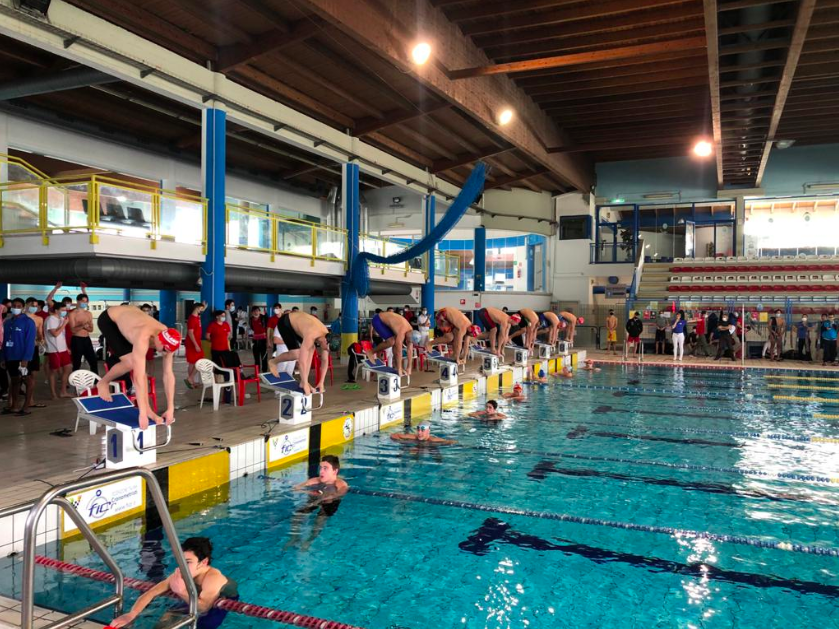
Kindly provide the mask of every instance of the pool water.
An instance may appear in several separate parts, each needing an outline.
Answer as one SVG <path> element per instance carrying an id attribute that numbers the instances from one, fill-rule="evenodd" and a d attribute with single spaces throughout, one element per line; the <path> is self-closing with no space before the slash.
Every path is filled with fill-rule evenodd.
<path id="1" fill-rule="evenodd" d="M 484 404 L 481 398 L 432 416 L 433 433 L 459 442 L 454 447 L 420 448 L 391 441 L 388 431 L 358 439 L 342 450 L 342 475 L 358 493 L 348 494 L 332 518 L 293 515 L 307 498 L 290 488 L 307 476 L 307 464 L 233 482 L 225 503 L 199 502 L 193 514 L 176 513 L 179 536 L 207 535 L 215 545 L 214 565 L 238 582 L 242 600 L 369 628 L 726 627 L 839 627 L 839 558 L 602 525 L 611 522 L 714 532 L 754 540 L 839 549 L 839 485 L 824 480 L 839 477 L 839 444 L 806 439 L 839 436 L 838 422 L 811 418 L 814 412 L 837 412 L 826 402 L 773 402 L 772 394 L 811 396 L 811 392 L 768 388 L 773 384 L 831 386 L 831 382 L 805 380 L 806 372 L 788 372 L 785 380 L 727 371 L 629 367 L 607 369 L 527 389 L 527 403 L 501 405 L 510 418 L 494 425 L 464 416 Z M 175 567 L 159 529 L 145 531 L 140 520 L 111 529 L 105 536 L 127 576 L 159 580 Z M 38 568 L 39 604 L 73 611 L 108 591 L 108 586 Z M 18 597 L 20 565 L 6 558 L 0 566 L 0 593 Z M 67 543 L 59 557 L 102 570 L 80 542 Z M 268 627 L 276 623 L 229 614 L 224 627 Z M 168 601 L 161 602 L 135 624 L 150 629 Z M 590 523 L 562 522 L 553 518 L 559 513 L 592 518 Z M 819 398 L 839 399 L 834 391 L 818 391 Z"/>

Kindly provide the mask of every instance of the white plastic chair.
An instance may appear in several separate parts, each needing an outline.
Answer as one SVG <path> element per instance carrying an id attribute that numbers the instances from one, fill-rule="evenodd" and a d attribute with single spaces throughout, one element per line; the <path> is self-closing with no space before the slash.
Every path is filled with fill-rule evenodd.
<path id="1" fill-rule="evenodd" d="M 213 406 L 215 412 L 219 407 L 220 391 L 226 387 L 231 389 L 233 398 L 233 405 L 237 406 L 237 388 L 233 369 L 219 367 L 212 361 L 208 359 L 200 359 L 195 365 L 197 370 L 200 374 L 203 387 L 201 397 L 199 408 L 203 408 L 206 390 L 212 387 L 213 397 Z M 215 377 L 215 371 L 226 374 L 228 378 L 227 382 L 216 382 Z"/>
<path id="2" fill-rule="evenodd" d="M 93 395 L 93 391 L 102 377 L 92 371 L 79 369 L 71 373 L 68 380 L 69 384 L 76 389 L 77 396 L 81 397 Z M 118 382 L 111 382 L 110 386 L 112 393 L 121 393 L 121 388 Z M 80 418 L 79 414 L 77 414 L 74 432 L 78 430 Z M 91 426 L 95 429 L 95 424 Z"/>

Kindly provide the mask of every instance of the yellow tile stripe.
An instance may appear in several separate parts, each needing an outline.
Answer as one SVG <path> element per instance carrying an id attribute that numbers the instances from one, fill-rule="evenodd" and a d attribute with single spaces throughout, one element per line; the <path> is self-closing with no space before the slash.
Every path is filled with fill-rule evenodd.
<path id="1" fill-rule="evenodd" d="M 187 496 L 220 486 L 230 481 L 229 454 L 226 450 L 173 465 L 169 469 L 169 502 L 175 502 Z"/>
<path id="2" fill-rule="evenodd" d="M 787 396 L 783 395 L 773 395 L 774 400 L 792 401 L 815 402 L 819 402 L 829 404 L 839 404 L 839 399 L 832 399 L 816 397 Z"/>
<path id="3" fill-rule="evenodd" d="M 835 382 L 839 382 L 839 378 L 819 377 L 802 376 L 780 375 L 767 375 L 763 377 L 766 379 L 786 379 L 803 380 L 820 381 Z"/>
<path id="4" fill-rule="evenodd" d="M 513 373 L 510 371 L 506 371 L 502 373 L 501 386 L 504 388 L 511 387 L 513 383 Z"/>
<path id="5" fill-rule="evenodd" d="M 463 383 L 462 394 L 462 399 L 471 399 L 476 397 L 476 381 L 468 381 Z"/>
<path id="6" fill-rule="evenodd" d="M 411 412 L 412 418 L 419 416 L 426 415 L 431 413 L 431 393 L 424 393 L 424 394 L 411 398 Z"/>
<path id="7" fill-rule="evenodd" d="M 812 416 L 817 419 L 835 420 L 839 420 L 839 415 L 835 414 L 819 414 L 817 413 Z"/>
<path id="8" fill-rule="evenodd" d="M 324 450 L 332 446 L 342 444 L 352 440 L 354 436 L 354 419 L 352 415 L 346 415 L 323 423 L 321 427 L 321 449 Z"/>
<path id="9" fill-rule="evenodd" d="M 488 394 L 498 391 L 499 387 L 499 376 L 489 376 L 486 380 L 486 390 Z"/>
<path id="10" fill-rule="evenodd" d="M 773 389 L 791 389 L 804 390 L 827 391 L 839 391 L 839 387 L 830 387 L 814 385 L 780 384 L 769 384 L 766 388 Z"/>
<path id="11" fill-rule="evenodd" d="M 819 437 L 812 437 L 810 440 L 811 443 L 839 443 L 839 438 Z"/>

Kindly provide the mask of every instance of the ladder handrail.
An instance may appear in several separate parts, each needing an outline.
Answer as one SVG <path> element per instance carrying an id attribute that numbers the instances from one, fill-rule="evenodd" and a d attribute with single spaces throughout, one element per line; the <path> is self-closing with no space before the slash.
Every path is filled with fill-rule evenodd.
<path id="1" fill-rule="evenodd" d="M 21 611 L 21 629 L 33 629 L 35 552 L 37 525 L 48 505 L 55 504 L 67 513 L 97 553 L 115 574 L 116 594 L 111 597 L 47 626 L 42 629 L 58 629 L 86 617 L 95 612 L 113 605 L 118 613 L 122 611 L 124 578 L 119 567 L 75 508 L 65 497 L 68 493 L 137 476 L 146 480 L 147 495 L 151 496 L 160 516 L 161 522 L 187 589 L 189 597 L 189 612 L 187 617 L 166 629 L 177 629 L 189 625 L 194 627 L 198 618 L 198 595 L 196 586 L 191 576 L 163 493 L 153 473 L 145 468 L 129 468 L 58 485 L 48 490 L 34 503 L 21 505 L 0 511 L 0 517 L 29 510 L 24 530 L 23 573 Z"/>

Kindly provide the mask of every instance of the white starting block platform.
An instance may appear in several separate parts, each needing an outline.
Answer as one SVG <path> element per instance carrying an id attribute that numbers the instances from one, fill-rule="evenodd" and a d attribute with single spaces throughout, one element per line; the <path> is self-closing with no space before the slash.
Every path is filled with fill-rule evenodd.
<path id="1" fill-rule="evenodd" d="M 571 350 L 571 344 L 566 341 L 558 341 L 557 346 L 557 353 L 560 355 L 568 355 Z"/>
<path id="2" fill-rule="evenodd" d="M 439 351 L 427 352 L 426 359 L 430 362 L 437 365 L 439 369 L 439 384 L 444 387 L 450 387 L 458 384 L 458 377 L 461 367 L 455 359 L 442 355 Z"/>
<path id="3" fill-rule="evenodd" d="M 380 401 L 394 401 L 400 399 L 402 383 L 402 378 L 406 379 L 405 384 L 410 385 L 410 377 L 406 374 L 399 376 L 397 369 L 388 366 L 382 361 L 378 359 L 373 361 L 367 359 L 362 362 L 362 372 L 366 380 L 370 380 L 371 375 L 376 375 L 378 381 L 377 396 Z"/>
<path id="4" fill-rule="evenodd" d="M 553 354 L 553 348 L 550 344 L 542 343 L 534 343 L 535 354 L 534 358 L 545 359 L 550 359 Z"/>
<path id="5" fill-rule="evenodd" d="M 470 357 L 473 358 L 478 357 L 481 361 L 481 365 L 480 369 L 483 374 L 487 376 L 497 375 L 500 372 L 498 356 L 487 347 L 477 346 L 473 345 L 470 349 Z"/>
<path id="6" fill-rule="evenodd" d="M 110 403 L 97 396 L 73 398 L 78 410 L 78 418 L 90 421 L 90 434 L 94 436 L 99 425 L 106 426 L 106 437 L 104 442 L 106 469 L 119 469 L 150 464 L 156 462 L 156 449 L 168 445 L 171 439 L 171 426 L 153 424 L 143 431 L 139 425 L 139 411 L 124 394 L 114 394 Z M 157 445 L 157 427 L 166 428 L 166 438 L 163 444 Z"/>
<path id="7" fill-rule="evenodd" d="M 504 349 L 512 350 L 514 355 L 513 364 L 518 367 L 527 367 L 530 356 L 530 352 L 525 348 L 520 347 L 517 345 L 508 345 Z"/>
<path id="8" fill-rule="evenodd" d="M 279 418 L 273 422 L 285 425 L 295 425 L 312 421 L 311 412 L 323 406 L 323 393 L 317 392 L 307 396 L 296 380 L 290 374 L 284 373 L 275 376 L 269 372 L 260 374 L 260 378 L 265 385 L 274 391 L 276 396 L 279 400 Z M 313 396 L 319 396 L 319 406 L 313 406 Z"/>

